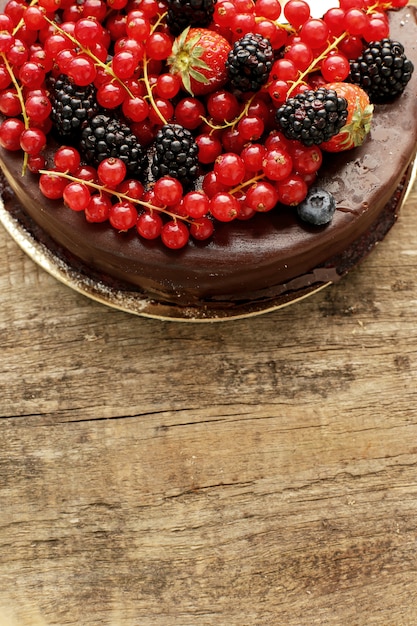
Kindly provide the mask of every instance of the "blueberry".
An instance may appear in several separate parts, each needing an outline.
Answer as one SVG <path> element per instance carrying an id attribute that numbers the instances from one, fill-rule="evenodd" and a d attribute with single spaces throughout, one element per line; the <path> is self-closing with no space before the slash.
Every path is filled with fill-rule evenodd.
<path id="1" fill-rule="evenodd" d="M 297 207 L 298 216 L 304 221 L 316 226 L 321 226 L 327 224 L 331 221 L 335 211 L 336 203 L 333 195 L 323 189 L 315 187 L 310 189 L 306 197 Z"/>

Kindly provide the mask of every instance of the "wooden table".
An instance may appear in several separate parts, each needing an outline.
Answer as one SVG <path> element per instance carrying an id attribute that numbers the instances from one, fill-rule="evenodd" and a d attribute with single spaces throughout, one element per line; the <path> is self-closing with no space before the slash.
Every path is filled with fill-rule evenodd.
<path id="1" fill-rule="evenodd" d="M 417 614 L 417 186 L 393 230 L 366 261 L 341 282 L 296 305 L 257 318 L 214 324 L 186 324 L 139 318 L 103 306 L 79 295 L 38 268 L 0 228 L 0 330 L 1 334 L 0 415 L 0 626 L 354 626 L 416 626 Z"/>

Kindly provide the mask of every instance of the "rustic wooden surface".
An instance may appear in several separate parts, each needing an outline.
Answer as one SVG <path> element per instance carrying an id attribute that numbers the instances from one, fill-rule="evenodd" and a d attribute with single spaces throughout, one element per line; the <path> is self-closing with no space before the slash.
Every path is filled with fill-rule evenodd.
<path id="1" fill-rule="evenodd" d="M 416 626 L 417 620 L 417 185 L 392 232 L 365 262 L 341 282 L 294 306 L 258 318 L 217 324 L 184 324 L 139 318 L 104 307 L 72 291 L 39 269 L 0 227 L 0 555 L 0 626 Z"/>
<path id="2" fill-rule="evenodd" d="M 0 399 L 0 626 L 76 625 L 153 626 L 308 626 L 317 624 L 377 626 L 414 626 L 417 622 L 417 376 L 417 187 L 403 210 L 399 222 L 368 260 L 339 283 L 289 308 L 252 319 L 214 324 L 184 324 L 139 318 L 104 307 L 72 291 L 39 269 L 0 228 L 0 330 L 1 334 Z"/>

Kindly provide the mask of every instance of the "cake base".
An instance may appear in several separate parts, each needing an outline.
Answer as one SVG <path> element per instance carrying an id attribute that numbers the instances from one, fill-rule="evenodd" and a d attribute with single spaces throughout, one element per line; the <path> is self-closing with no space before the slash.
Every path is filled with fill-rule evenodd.
<path id="1" fill-rule="evenodd" d="M 139 316 L 170 321 L 193 322 L 209 322 L 224 321 L 254 316 L 267 313 L 295 303 L 320 291 L 338 280 L 364 259 L 385 236 L 396 221 L 399 212 L 416 178 L 417 159 L 407 170 L 399 186 L 370 229 L 343 252 L 307 274 L 301 276 L 282 286 L 282 294 L 269 297 L 267 293 L 263 298 L 255 301 L 234 302 L 229 304 L 202 301 L 195 306 L 187 306 L 171 303 L 148 295 L 138 289 L 116 284 L 114 280 L 93 272 L 59 246 L 25 213 L 11 189 L 6 187 L 0 199 L 0 221 L 6 230 L 26 254 L 43 269 L 65 285 L 91 299 L 118 310 Z"/>

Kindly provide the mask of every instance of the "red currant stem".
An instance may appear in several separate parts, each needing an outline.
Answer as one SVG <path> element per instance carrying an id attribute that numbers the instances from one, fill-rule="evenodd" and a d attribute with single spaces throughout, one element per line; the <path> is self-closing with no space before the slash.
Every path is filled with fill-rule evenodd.
<path id="1" fill-rule="evenodd" d="M 229 122 L 225 122 L 221 125 L 216 125 L 212 123 L 209 119 L 203 116 L 200 116 L 200 119 L 210 127 L 210 134 L 217 130 L 223 130 L 230 127 L 234 128 L 237 123 L 246 115 L 253 100 L 256 94 L 251 96 L 240 113 L 232 120 Z"/>
<path id="2" fill-rule="evenodd" d="M 244 181 L 235 187 L 229 190 L 228 193 L 232 194 L 232 195 L 240 191 L 246 187 L 256 182 L 265 178 L 265 174 L 263 173 L 254 176 L 248 180 Z"/>
<path id="3" fill-rule="evenodd" d="M 160 15 L 159 15 L 157 20 L 156 20 L 155 24 L 153 24 L 151 29 L 151 33 L 155 32 L 155 31 L 167 14 L 167 12 L 165 12 Z"/>
<path id="4" fill-rule="evenodd" d="M 372 14 L 375 10 L 379 10 L 386 11 L 393 7 L 391 2 L 386 2 L 382 4 L 382 7 L 378 2 L 374 2 L 376 3 L 367 8 L 366 13 L 367 14 Z"/>
<path id="5" fill-rule="evenodd" d="M 22 114 L 24 122 L 25 128 L 29 128 L 29 119 L 27 115 L 24 103 L 24 100 L 21 88 L 8 61 L 6 54 L 4 52 L 0 52 L 1 56 L 7 69 L 16 90 L 18 98 L 20 102 L 22 109 Z"/>
<path id="6" fill-rule="evenodd" d="M 286 31 L 290 34 L 294 34 L 296 33 L 296 29 L 294 29 L 291 25 L 286 23 L 282 23 L 276 20 L 269 19 L 262 16 L 256 16 L 255 18 L 255 22 L 267 21 L 272 23 L 273 24 L 278 28 Z"/>
<path id="7" fill-rule="evenodd" d="M 25 104 L 21 88 L 8 61 L 6 54 L 2 51 L 1 56 L 2 58 L 15 88 L 17 96 L 21 105 L 22 113 L 25 129 L 29 129 L 29 119 L 26 112 Z M 24 153 L 22 169 L 22 176 L 26 175 L 25 174 L 28 160 L 28 155 L 25 151 Z"/>
<path id="8" fill-rule="evenodd" d="M 168 124 L 166 120 L 157 106 L 153 96 L 152 89 L 149 81 L 148 70 L 148 60 L 145 52 L 143 59 L 143 78 L 146 88 L 148 97 L 152 107 L 164 125 Z"/>
<path id="9" fill-rule="evenodd" d="M 61 172 L 53 170 L 46 170 L 40 169 L 38 174 L 43 174 L 61 177 L 73 182 L 77 182 L 88 186 L 99 191 L 100 192 L 115 196 L 120 200 L 125 200 L 131 203 L 140 205 L 141 206 L 152 211 L 154 210 L 165 214 L 175 220 L 180 219 L 183 221 L 191 223 L 193 221 L 171 212 L 165 207 L 159 207 L 145 201 L 139 199 L 133 198 L 128 195 L 91 181 L 80 179 L 65 172 Z"/>
<path id="10" fill-rule="evenodd" d="M 107 64 L 102 61 L 92 53 L 90 49 L 84 47 L 74 36 L 60 28 L 55 22 L 51 20 L 46 16 L 43 18 L 51 25 L 61 34 L 67 38 L 79 48 L 79 49 L 93 60 L 95 64 L 105 70 L 106 73 L 110 76 L 124 88 L 130 98 L 134 97 L 132 93 L 122 80 L 116 75 L 111 67 Z"/>
<path id="11" fill-rule="evenodd" d="M 310 73 L 316 70 L 320 64 L 326 57 L 330 51 L 334 49 L 348 36 L 348 32 L 346 31 L 335 39 L 328 46 L 320 55 L 313 60 L 313 61 L 304 72 L 301 72 L 297 80 L 292 83 L 287 93 L 287 99 L 294 90 L 294 89 L 304 82 L 304 78 Z"/>

